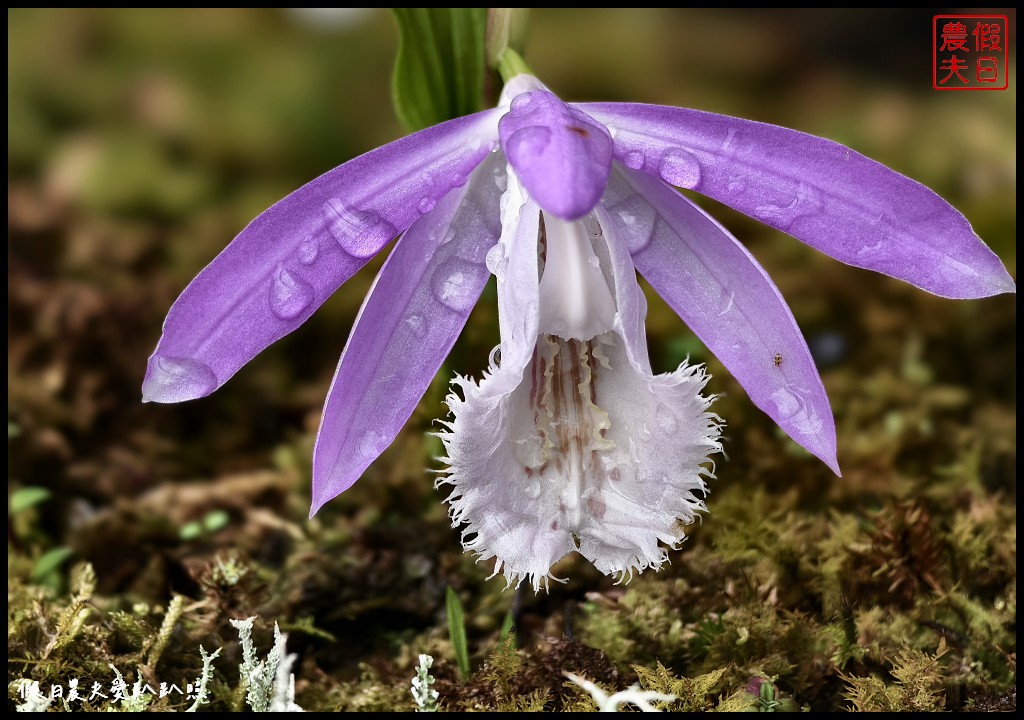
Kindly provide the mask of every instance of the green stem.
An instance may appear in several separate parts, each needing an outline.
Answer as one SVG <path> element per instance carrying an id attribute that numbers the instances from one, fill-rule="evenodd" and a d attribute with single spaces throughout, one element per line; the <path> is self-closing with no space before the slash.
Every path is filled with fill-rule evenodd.
<path id="1" fill-rule="evenodd" d="M 511 78 L 521 74 L 533 74 L 521 56 L 514 50 L 510 48 L 506 48 L 499 59 L 497 68 L 501 76 L 503 81 L 507 83 Z"/>

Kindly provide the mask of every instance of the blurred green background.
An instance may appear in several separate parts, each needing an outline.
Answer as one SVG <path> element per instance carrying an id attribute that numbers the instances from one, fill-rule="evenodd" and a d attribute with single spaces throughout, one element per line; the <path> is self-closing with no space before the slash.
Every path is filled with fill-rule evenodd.
<path id="1" fill-rule="evenodd" d="M 423 432 L 442 414 L 447 381 L 453 371 L 479 376 L 498 337 L 493 289 L 486 293 L 452 356 L 404 433 L 354 488 L 307 522 L 310 455 L 322 402 L 351 323 L 381 259 L 347 284 L 304 327 L 262 354 L 212 397 L 179 406 L 141 405 L 139 387 L 166 310 L 192 277 L 262 209 L 328 169 L 403 134 L 390 106 L 390 74 L 398 36 L 385 10 L 219 9 L 179 10 L 8 9 L 9 486 L 47 488 L 53 496 L 10 523 L 8 572 L 24 579 L 45 551 L 68 547 L 67 563 L 34 578 L 59 592 L 71 561 L 88 559 L 97 569 L 101 594 L 161 603 L 171 591 L 199 596 L 203 568 L 228 547 L 253 560 L 274 600 L 245 609 L 307 617 L 345 639 L 351 657 L 316 660 L 324 668 L 349 667 L 384 643 L 374 633 L 424 631 L 437 621 L 444 584 L 458 586 L 481 616 L 480 635 L 490 632 L 511 601 L 462 553 L 425 468 L 439 446 Z M 639 9 L 566 10 L 534 9 L 525 57 L 538 76 L 565 100 L 621 100 L 685 106 L 778 124 L 839 141 L 931 187 L 958 208 L 1016 276 L 1016 66 L 1006 92 L 935 92 L 930 82 L 932 10 L 795 11 Z M 710 391 L 726 396 L 715 408 L 729 423 L 707 526 L 723 521 L 715 501 L 719 494 L 800 490 L 799 507 L 822 514 L 835 507 L 862 513 L 923 492 L 939 468 L 957 464 L 965 446 L 979 453 L 978 492 L 993 494 L 1004 509 L 1015 506 L 1015 297 L 953 303 L 837 262 L 736 213 L 702 200 L 750 248 L 785 294 L 818 359 L 836 414 L 842 481 L 785 439 L 653 293 L 648 325 L 655 371 L 671 370 L 687 356 L 711 366 Z M 564 596 L 575 600 L 609 585 L 579 562 L 569 572 L 584 578 Z M 540 620 L 558 610 L 559 597 L 532 601 Z M 186 530 L 215 512 L 228 514 L 197 534 Z"/>

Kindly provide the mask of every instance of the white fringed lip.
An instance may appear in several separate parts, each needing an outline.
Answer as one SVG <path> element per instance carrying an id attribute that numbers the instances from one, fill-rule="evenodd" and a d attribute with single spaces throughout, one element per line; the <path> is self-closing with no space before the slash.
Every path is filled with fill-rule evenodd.
<path id="1" fill-rule="evenodd" d="M 509 190 L 503 200 L 503 234 L 500 242 L 499 309 L 502 330 L 501 365 L 492 364 L 480 383 L 461 377 L 452 383 L 462 390 L 447 397 L 452 416 L 442 436 L 449 466 L 438 484 L 451 486 L 448 502 L 454 526 L 462 526 L 462 545 L 483 560 L 495 559 L 494 569 L 512 585 L 526 579 L 536 590 L 552 581 L 551 566 L 570 553 L 579 552 L 603 572 L 626 580 L 635 572 L 660 568 L 685 536 L 683 529 L 705 506 L 708 455 L 720 451 L 720 419 L 708 410 L 712 399 L 701 395 L 708 379 L 702 368 L 684 365 L 671 374 L 653 375 L 647 357 L 643 325 L 645 307 L 627 251 L 605 235 L 594 214 L 572 224 L 546 218 L 510 175 Z"/>

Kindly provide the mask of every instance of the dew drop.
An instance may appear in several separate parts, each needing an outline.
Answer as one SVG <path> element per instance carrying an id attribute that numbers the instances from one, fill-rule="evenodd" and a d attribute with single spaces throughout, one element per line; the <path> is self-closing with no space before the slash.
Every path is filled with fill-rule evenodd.
<path id="1" fill-rule="evenodd" d="M 485 264 L 487 255 L 491 247 L 488 243 L 493 242 L 493 238 L 490 238 L 480 233 L 469 233 L 461 236 L 455 246 L 455 253 L 457 257 L 470 263 L 477 265 L 481 265 Z M 457 235 L 452 231 L 453 236 Z"/>
<path id="2" fill-rule="evenodd" d="M 645 156 L 640 150 L 635 150 L 627 153 L 623 160 L 626 166 L 635 170 L 639 170 L 643 168 L 645 163 Z"/>
<path id="3" fill-rule="evenodd" d="M 417 207 L 420 213 L 425 214 L 429 212 L 434 208 L 436 204 L 436 200 L 430 197 L 424 196 L 419 202 Z"/>
<path id="4" fill-rule="evenodd" d="M 647 203 L 625 203 L 613 211 L 623 226 L 623 234 L 630 254 L 636 254 L 646 248 L 653 240 L 656 218 L 655 210 Z"/>
<path id="5" fill-rule="evenodd" d="M 307 239 L 300 244 L 297 251 L 297 255 L 301 263 L 308 266 L 315 262 L 319 253 L 319 247 L 316 239 Z"/>
<path id="6" fill-rule="evenodd" d="M 353 257 L 364 258 L 372 256 L 395 237 L 398 233 L 397 229 L 386 220 L 373 212 L 347 208 L 340 199 L 331 199 L 324 203 L 322 210 L 326 227 L 344 251 Z"/>
<path id="7" fill-rule="evenodd" d="M 665 435 L 672 435 L 678 428 L 678 421 L 675 414 L 666 404 L 660 402 L 655 411 L 655 418 L 659 429 Z"/>
<path id="8" fill-rule="evenodd" d="M 975 278 L 979 277 L 979 273 L 971 266 L 954 259 L 951 257 L 947 256 L 942 259 L 940 266 L 940 271 L 947 277 L 955 281 L 965 278 Z"/>
<path id="9" fill-rule="evenodd" d="M 428 324 L 425 318 L 420 313 L 413 313 L 404 318 L 404 323 L 416 338 L 423 338 L 426 334 L 428 328 Z"/>
<path id="10" fill-rule="evenodd" d="M 359 439 L 357 450 L 358 455 L 364 460 L 373 461 L 379 456 L 386 446 L 383 436 L 378 432 L 374 430 L 367 430 L 362 433 Z"/>
<path id="11" fill-rule="evenodd" d="M 524 493 L 528 499 L 538 499 L 541 494 L 541 485 L 539 480 L 534 480 L 526 485 L 524 489 Z"/>
<path id="12" fill-rule="evenodd" d="M 155 356 L 150 358 L 147 374 L 143 384 L 143 400 L 147 402 L 170 403 L 180 402 L 205 396 L 213 392 L 218 386 L 217 376 L 208 365 L 192 358 Z"/>
<path id="13" fill-rule="evenodd" d="M 588 259 L 588 263 L 591 267 L 595 268 L 599 268 L 600 264 L 599 258 L 595 255 L 591 255 Z"/>
<path id="14" fill-rule="evenodd" d="M 476 265 L 460 260 L 456 260 L 439 266 L 432 277 L 432 291 L 435 298 L 446 307 L 456 312 L 463 313 L 468 312 L 475 304 L 485 283 L 486 269 L 482 266 Z"/>
<path id="15" fill-rule="evenodd" d="M 856 254 L 857 258 L 863 259 L 878 255 L 883 250 L 884 244 L 883 240 L 877 240 L 879 241 L 862 245 L 858 250 Z"/>
<path id="16" fill-rule="evenodd" d="M 485 264 L 488 270 L 496 277 L 499 282 L 503 282 L 506 274 L 509 261 L 505 253 L 504 246 L 499 242 L 489 250 L 485 258 Z"/>
<path id="17" fill-rule="evenodd" d="M 511 101 L 510 110 L 516 113 L 525 111 L 531 103 L 534 97 L 534 92 L 525 92 L 519 94 Z"/>
<path id="18" fill-rule="evenodd" d="M 734 197 L 741 195 L 746 189 L 746 180 L 740 176 L 734 176 L 729 179 L 726 188 L 727 194 Z"/>
<path id="19" fill-rule="evenodd" d="M 796 189 L 795 196 L 787 204 L 765 204 L 756 207 L 754 211 L 756 217 L 766 223 L 783 230 L 787 230 L 800 217 L 818 214 L 821 210 L 823 203 L 820 193 L 816 188 L 806 183 L 801 182 Z"/>
<path id="20" fill-rule="evenodd" d="M 272 312 L 280 319 L 289 321 L 298 317 L 312 304 L 314 297 L 313 287 L 306 281 L 281 267 L 276 274 L 270 288 L 269 300 Z"/>
<path id="21" fill-rule="evenodd" d="M 496 368 L 500 367 L 501 357 L 501 345 L 497 345 L 490 351 L 489 358 L 489 366 L 492 368 Z"/>
<path id="22" fill-rule="evenodd" d="M 545 459 L 545 452 L 540 437 L 535 435 L 525 437 L 515 440 L 512 444 L 512 455 L 522 468 L 529 470 L 534 471 L 543 466 Z"/>
<path id="23" fill-rule="evenodd" d="M 745 361 L 749 358 L 750 352 L 749 345 L 745 342 L 736 342 L 730 346 L 729 351 L 731 355 L 731 359 L 735 362 Z"/>
<path id="24" fill-rule="evenodd" d="M 790 385 L 779 389 L 772 393 L 771 398 L 775 405 L 777 414 L 780 421 L 785 422 L 787 431 L 791 429 L 802 435 L 814 435 L 820 432 L 824 425 L 821 419 L 800 391 Z"/>
<path id="25" fill-rule="evenodd" d="M 697 187 L 701 179 L 701 168 L 698 159 L 691 153 L 680 148 L 671 148 L 664 153 L 661 159 L 659 167 L 659 174 L 667 182 L 678 187 L 693 189 Z"/>
<path id="26" fill-rule="evenodd" d="M 719 318 L 733 309 L 735 298 L 735 291 L 731 291 L 727 292 L 724 288 L 721 291 L 721 298 L 722 308 L 718 313 Z"/>
<path id="27" fill-rule="evenodd" d="M 493 174 L 494 183 L 500 192 L 504 193 L 507 188 L 507 175 L 504 167 L 498 167 L 494 169 Z"/>
<path id="28" fill-rule="evenodd" d="M 734 127 L 728 130 L 728 131 L 725 139 L 720 147 L 720 152 L 726 156 L 729 157 L 733 156 L 737 150 L 737 146 L 736 139 L 737 131 Z"/>
<path id="29" fill-rule="evenodd" d="M 549 128 L 541 126 L 525 126 L 513 133 L 506 141 L 506 154 L 515 167 L 522 167 L 522 165 L 516 165 L 515 161 L 530 162 L 536 162 L 536 159 L 542 157 L 552 140 L 552 133 Z"/>

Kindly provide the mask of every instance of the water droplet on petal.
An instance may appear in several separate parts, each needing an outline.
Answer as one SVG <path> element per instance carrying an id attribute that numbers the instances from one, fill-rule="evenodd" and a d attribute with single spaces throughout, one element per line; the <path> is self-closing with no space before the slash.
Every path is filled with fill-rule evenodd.
<path id="1" fill-rule="evenodd" d="M 534 480 L 526 485 L 524 489 L 524 494 L 530 499 L 536 499 L 540 497 L 541 493 L 541 485 L 539 480 Z"/>
<path id="2" fill-rule="evenodd" d="M 511 100 L 510 110 L 513 112 L 520 112 L 525 110 L 531 103 L 534 96 L 532 92 L 523 92 Z"/>
<path id="3" fill-rule="evenodd" d="M 193 358 L 167 357 L 155 355 L 150 359 L 149 370 L 143 384 L 143 400 L 149 402 L 172 403 L 203 397 L 214 391 L 218 385 L 217 377 L 209 366 Z"/>
<path id="4" fill-rule="evenodd" d="M 722 308 L 718 313 L 719 318 L 733 309 L 735 298 L 735 291 L 727 291 L 723 288 L 721 291 L 721 296 L 720 300 Z"/>
<path id="5" fill-rule="evenodd" d="M 277 272 L 271 285 L 269 299 L 272 312 L 280 319 L 289 321 L 299 317 L 312 304 L 314 297 L 314 289 L 308 282 L 281 267 Z"/>
<path id="6" fill-rule="evenodd" d="M 486 257 L 491 247 L 490 242 L 493 242 L 493 238 L 487 237 L 480 233 L 469 233 L 459 236 L 455 248 L 456 256 L 470 263 L 478 265 L 484 265 L 486 261 Z"/>
<path id="7" fill-rule="evenodd" d="M 322 210 L 327 229 L 346 253 L 358 258 L 371 257 L 398 234 L 398 230 L 386 220 L 373 212 L 347 208 L 340 199 L 331 199 L 324 203 Z"/>
<path id="8" fill-rule="evenodd" d="M 954 281 L 961 280 L 965 278 L 975 278 L 979 277 L 979 273 L 971 266 L 947 256 L 942 259 L 940 265 L 940 271 L 947 277 Z"/>
<path id="9" fill-rule="evenodd" d="M 314 263 L 318 257 L 319 249 L 317 241 L 311 238 L 302 242 L 298 248 L 297 255 L 301 263 L 308 266 Z"/>
<path id="10" fill-rule="evenodd" d="M 875 242 L 862 245 L 856 254 L 857 258 L 864 259 L 875 256 L 882 252 L 884 248 L 884 243 L 882 239 Z"/>
<path id="11" fill-rule="evenodd" d="M 667 182 L 673 185 L 689 189 L 695 189 L 701 180 L 701 166 L 696 156 L 682 148 L 671 148 L 662 155 L 659 167 L 659 174 Z"/>
<path id="12" fill-rule="evenodd" d="M 739 176 L 734 176 L 729 178 L 726 188 L 726 193 L 733 197 L 741 195 L 745 191 L 747 183 L 743 177 Z"/>
<path id="13" fill-rule="evenodd" d="M 487 253 L 485 260 L 486 268 L 496 277 L 499 282 L 503 282 L 507 269 L 509 261 L 505 253 L 504 247 L 500 242 L 491 248 Z"/>
<path id="14" fill-rule="evenodd" d="M 748 343 L 744 342 L 737 342 L 730 346 L 730 352 L 734 361 L 744 361 L 750 356 L 750 349 Z"/>
<path id="15" fill-rule="evenodd" d="M 437 268 L 432 279 L 432 291 L 435 298 L 446 307 L 456 312 L 463 313 L 468 312 L 476 303 L 485 281 L 486 268 L 460 260 L 455 260 Z"/>
<path id="16" fill-rule="evenodd" d="M 496 167 L 493 172 L 493 176 L 496 187 L 503 193 L 507 190 L 507 175 L 504 167 Z"/>
<path id="17" fill-rule="evenodd" d="M 623 233 L 629 252 L 635 254 L 641 251 L 653 241 L 656 218 L 655 210 L 647 203 L 622 204 L 619 208 L 610 208 L 623 226 Z"/>
<path id="18" fill-rule="evenodd" d="M 638 150 L 634 150 L 627 153 L 623 160 L 624 164 L 631 169 L 639 170 L 643 168 L 645 163 L 645 158 L 644 153 Z"/>
<path id="19" fill-rule="evenodd" d="M 531 471 L 535 471 L 543 465 L 545 461 L 545 452 L 540 437 L 536 435 L 533 435 L 515 440 L 512 444 L 512 452 L 513 456 L 520 466 Z"/>
<path id="20" fill-rule="evenodd" d="M 588 263 L 591 267 L 596 268 L 600 267 L 600 262 L 599 258 L 595 255 L 591 255 L 588 259 Z"/>
<path id="21" fill-rule="evenodd" d="M 387 444 L 383 436 L 378 432 L 374 430 L 367 430 L 362 433 L 359 439 L 357 450 L 358 455 L 364 460 L 372 461 L 376 459 L 386 447 Z"/>
<path id="22" fill-rule="evenodd" d="M 417 338 L 421 338 L 425 336 L 428 328 L 428 324 L 425 318 L 420 313 L 413 313 L 404 318 L 404 323 Z"/>
<path id="23" fill-rule="evenodd" d="M 725 139 L 720 146 L 720 153 L 728 157 L 734 156 L 738 148 L 738 144 L 736 141 L 737 131 L 734 127 L 728 130 L 728 131 Z"/>
<path id="24" fill-rule="evenodd" d="M 777 413 L 780 419 L 799 434 L 808 435 L 814 435 L 820 432 L 824 424 L 821 419 L 809 404 L 801 391 L 791 385 L 777 389 L 771 396 L 771 400 L 775 403 Z"/>
<path id="25" fill-rule="evenodd" d="M 526 126 L 513 133 L 506 141 L 506 154 L 515 167 L 521 167 L 518 163 L 528 163 L 541 157 L 551 142 L 553 134 L 549 128 L 541 126 Z"/>
<path id="26" fill-rule="evenodd" d="M 754 211 L 756 217 L 766 223 L 786 231 L 798 218 L 819 213 L 823 205 L 820 193 L 814 186 L 801 182 L 796 189 L 795 196 L 786 204 L 764 204 L 756 207 Z"/>
<path id="27" fill-rule="evenodd" d="M 436 204 L 436 199 L 429 197 L 422 197 L 417 206 L 420 213 L 425 214 L 429 212 L 434 208 Z"/>
<path id="28" fill-rule="evenodd" d="M 500 367 L 501 355 L 501 346 L 497 344 L 491 351 L 489 355 L 489 367 L 496 368 Z"/>
<path id="29" fill-rule="evenodd" d="M 675 433 L 678 428 L 678 421 L 672 410 L 666 404 L 662 403 L 657 406 L 655 412 L 655 416 L 658 427 L 664 435 L 671 435 Z"/>

